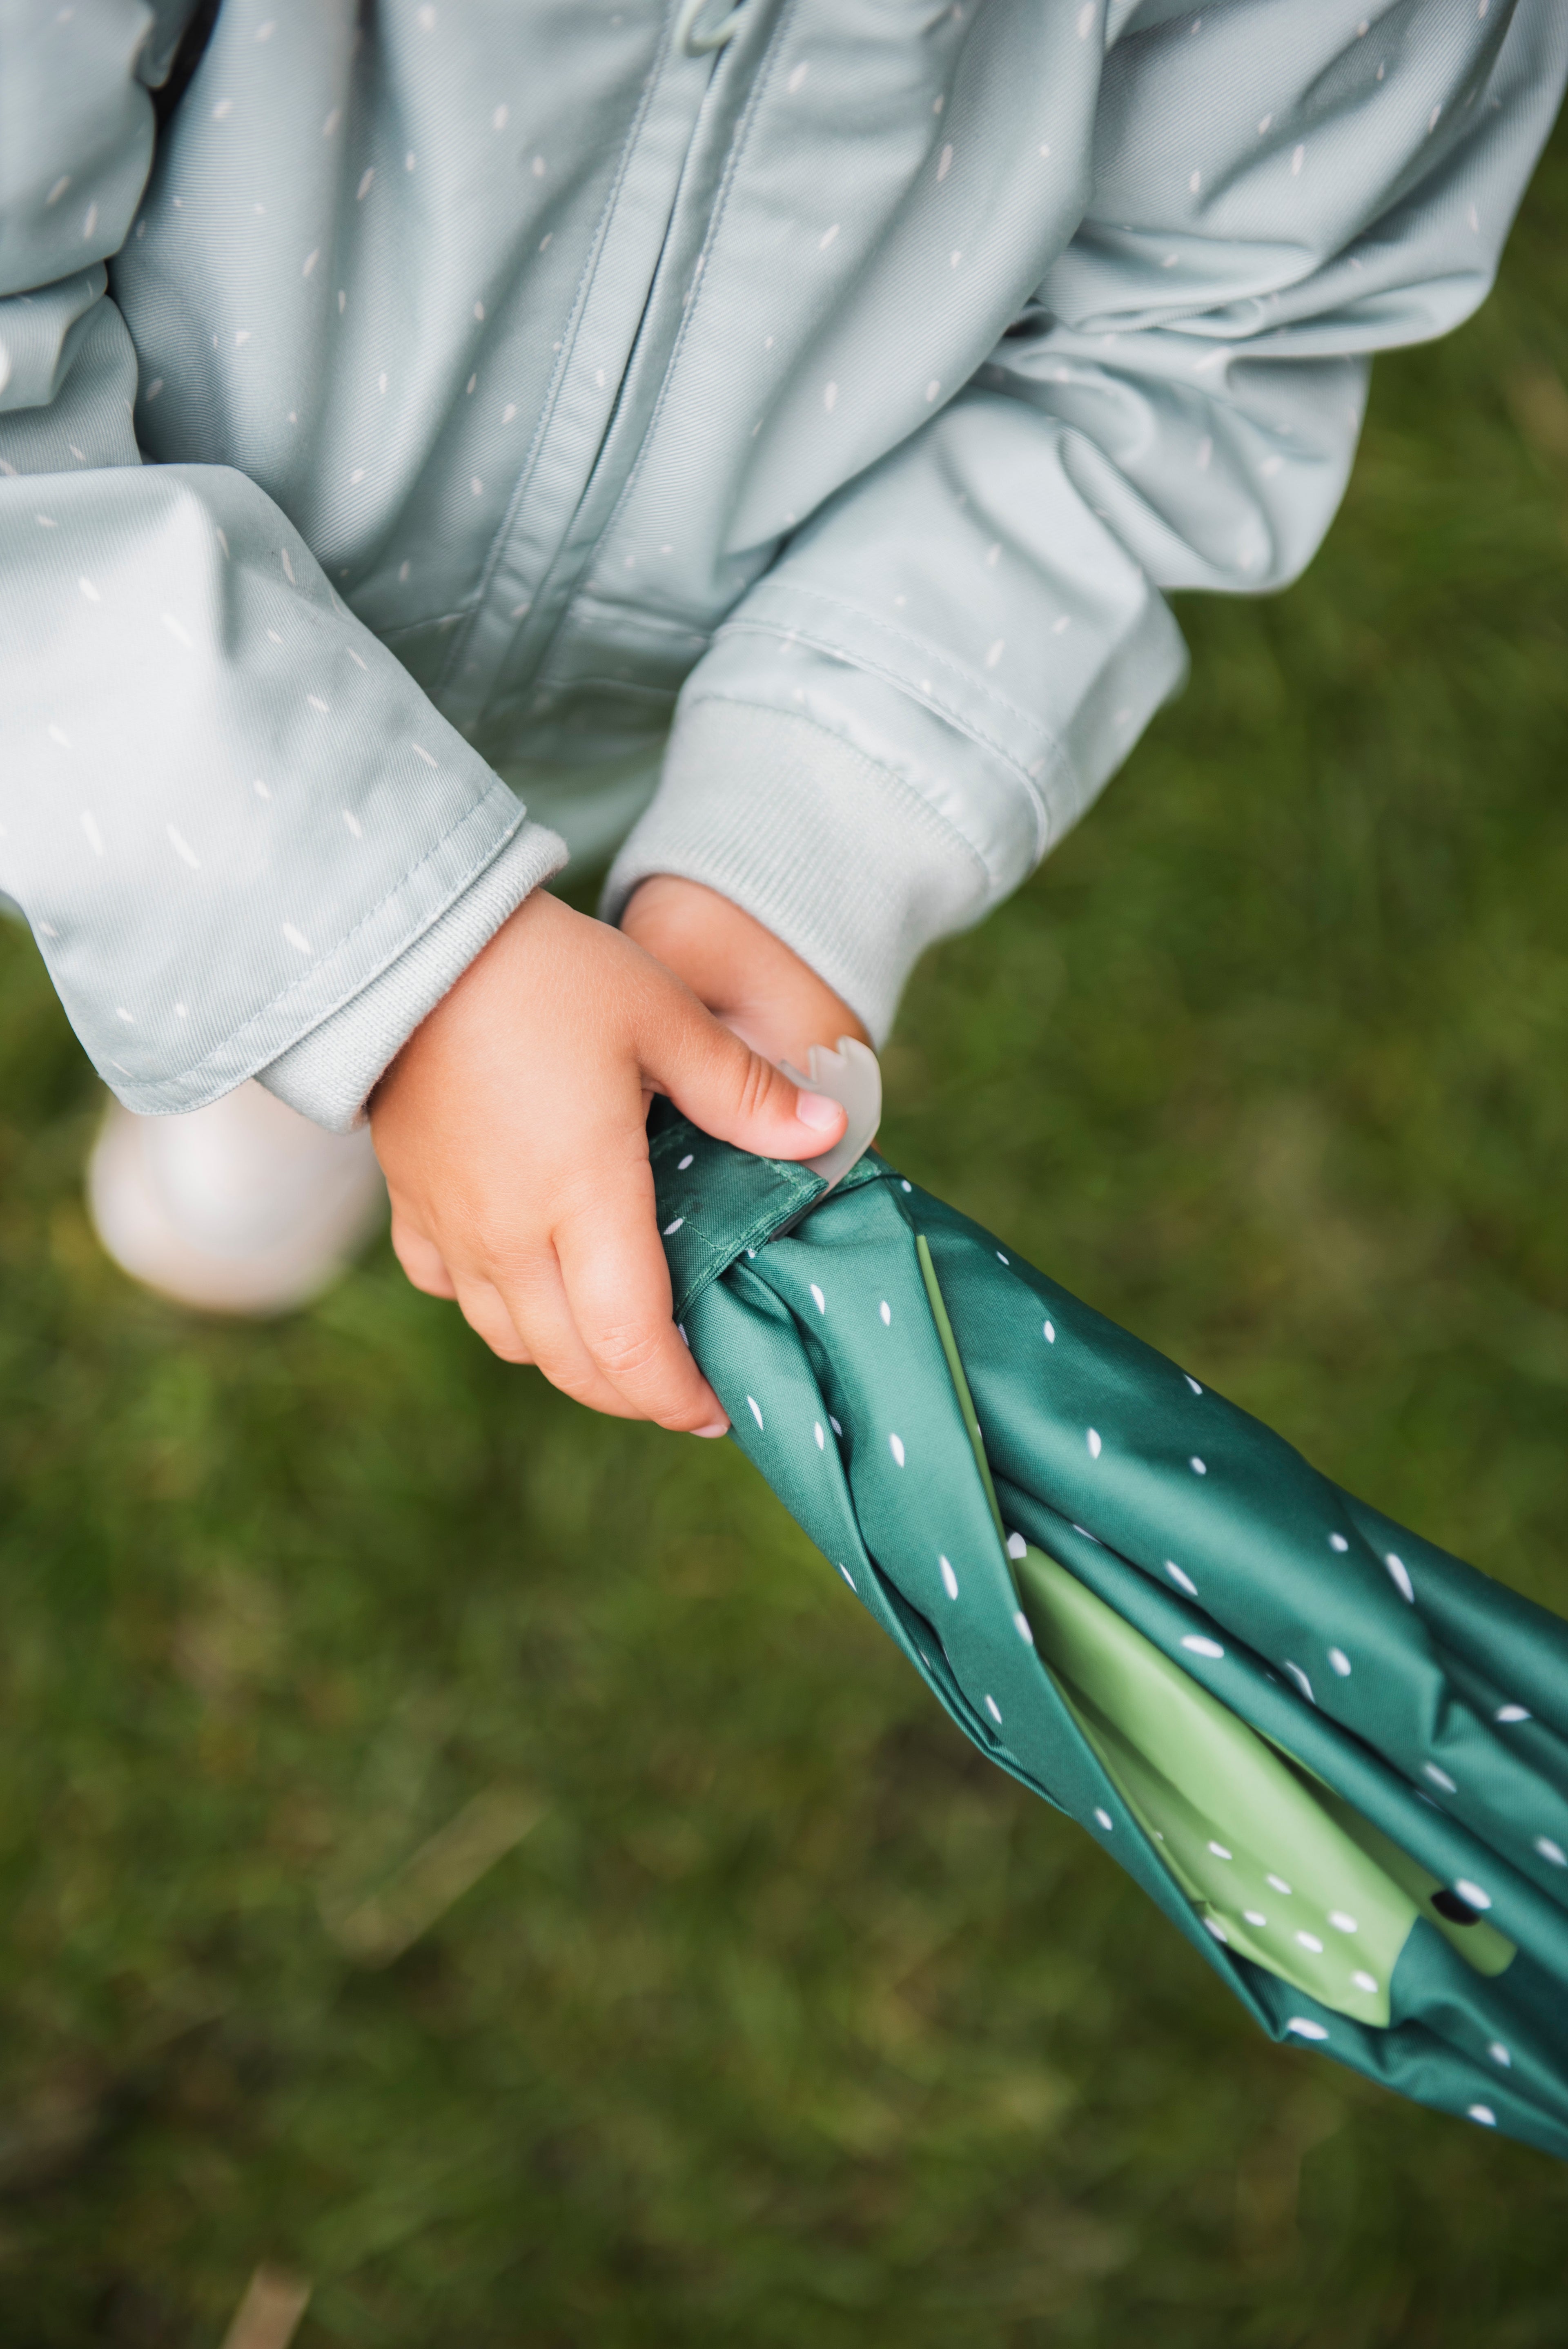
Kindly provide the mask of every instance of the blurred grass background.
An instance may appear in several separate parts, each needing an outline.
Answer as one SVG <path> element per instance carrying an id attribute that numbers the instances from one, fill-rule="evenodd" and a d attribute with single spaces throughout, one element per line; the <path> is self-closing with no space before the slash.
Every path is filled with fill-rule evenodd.
<path id="1" fill-rule="evenodd" d="M 0 938 L 0 2340 L 23 2349 L 215 2344 L 260 2261 L 313 2286 L 297 2343 L 493 2348 L 1091 2347 L 1550 2349 L 1568 2339 L 1568 2178 L 1545 2158 L 1394 2101 L 1308 2053 L 1268 2046 L 1098 1849 L 966 1748 L 735 1453 L 594 1420 L 484 1354 L 449 1309 L 409 1291 L 383 1250 L 309 1315 L 270 1329 L 199 1323 L 130 1289 L 98 1255 L 78 1197 L 98 1095 L 26 940 Z M 1290 1436 L 1333 1476 L 1534 1597 L 1568 1612 L 1568 140 L 1558 133 L 1487 309 L 1448 344 L 1383 362 L 1347 509 L 1305 583 L 1267 604 L 1187 603 L 1195 675 L 1089 821 L 1017 900 L 919 975 L 889 1057 L 888 1155 Z"/>

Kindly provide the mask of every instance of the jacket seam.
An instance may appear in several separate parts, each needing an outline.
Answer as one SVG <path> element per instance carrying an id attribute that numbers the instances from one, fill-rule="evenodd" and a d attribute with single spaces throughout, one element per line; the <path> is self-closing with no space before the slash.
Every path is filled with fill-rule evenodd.
<path id="1" fill-rule="evenodd" d="M 1030 775 L 1006 746 L 934 695 L 923 695 L 912 688 L 905 675 L 888 665 L 846 654 L 842 647 L 806 629 L 784 629 L 769 621 L 749 617 L 730 619 L 718 632 L 719 637 L 745 630 L 804 644 L 839 662 L 880 678 L 954 726 L 954 730 L 995 755 L 1022 786 L 1036 815 L 1037 863 L 1047 853 L 1057 818 L 1051 798 L 1041 780 Z M 1036 720 L 1028 721 L 1047 744 L 1047 755 L 1056 761 L 1074 787 L 1078 782 L 1076 771 L 1057 738 Z M 720 694 L 707 695 L 699 691 L 692 698 L 728 698 Z M 796 714 L 779 709 L 778 715 Z"/>
<path id="2" fill-rule="evenodd" d="M 491 539 L 465 627 L 455 632 L 449 656 L 437 679 L 436 690 L 442 690 L 449 682 L 489 601 L 495 574 L 513 533 L 521 505 L 537 467 L 559 400 L 561 388 L 570 367 L 589 293 L 602 262 L 614 212 L 624 192 L 634 149 L 651 109 L 667 44 L 667 26 L 665 42 L 661 43 L 659 62 L 650 76 L 622 147 L 615 176 L 597 223 L 575 287 L 569 331 L 565 334 L 544 405 L 503 515 Z M 559 542 L 545 570 L 543 585 L 561 551 Z"/>
<path id="3" fill-rule="evenodd" d="M 797 0 L 788 0 L 776 17 L 766 55 L 758 70 L 744 112 L 735 132 L 709 222 L 701 243 L 695 286 L 685 306 L 655 404 L 623 488 L 578 575 L 585 581 L 615 530 L 649 460 L 651 448 L 673 394 L 674 378 L 707 289 L 707 264 L 727 212 L 741 166 L 788 28 L 796 14 Z M 580 597 L 575 591 L 562 612 L 558 626 L 562 626 Z"/>
<path id="4" fill-rule="evenodd" d="M 932 640 L 891 623 L 846 596 L 838 595 L 805 581 L 778 579 L 765 583 L 778 585 L 786 593 L 802 595 L 834 610 L 845 612 L 896 643 L 905 645 L 969 685 L 985 699 L 1034 730 L 1051 735 L 1033 714 L 988 684 L 970 666 L 957 660 Z"/>
<path id="5" fill-rule="evenodd" d="M 506 785 L 498 781 L 429 846 L 336 943 L 331 953 L 339 957 L 394 899 L 434 861 L 445 845 L 490 809 L 499 794 L 511 801 L 516 812 L 513 823 L 499 843 L 468 867 L 413 939 L 406 939 L 383 963 L 321 1011 L 310 1027 L 268 1057 L 277 1060 L 355 999 L 416 943 L 428 933 L 472 882 L 530 821 Z M 200 1061 L 169 1077 L 146 1085 L 142 1090 L 154 1095 L 200 1081 L 237 1047 L 242 1049 L 256 1029 L 311 982 L 308 974 L 257 1008 L 249 1019 Z"/>
<path id="6" fill-rule="evenodd" d="M 383 645 L 389 645 L 399 639 L 434 627 L 449 626 L 471 616 L 471 613 L 460 608 L 455 612 L 438 613 L 404 624 L 385 632 L 373 631 Z"/>

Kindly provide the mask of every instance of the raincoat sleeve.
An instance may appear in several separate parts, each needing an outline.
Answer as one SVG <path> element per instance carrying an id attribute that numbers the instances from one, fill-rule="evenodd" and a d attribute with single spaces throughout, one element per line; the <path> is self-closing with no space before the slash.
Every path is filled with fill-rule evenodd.
<path id="1" fill-rule="evenodd" d="M 223 466 L 143 466 L 130 423 L 138 366 L 126 325 L 108 295 L 106 263 L 133 229 L 155 141 L 152 99 L 191 7 L 82 0 L 73 8 L 12 11 L 0 42 L 6 105 L 0 167 L 0 886 L 29 920 L 72 1022 L 107 1082 L 139 1112 L 193 1110 L 253 1074 L 325 1124 L 352 1123 L 379 1070 L 506 916 L 565 854 L 436 711 L 397 661 L 346 610 L 286 516 L 243 475 Z"/>
<path id="2" fill-rule="evenodd" d="M 1162 593 L 1191 588 L 1258 594 L 1294 580 L 1321 542 L 1346 487 L 1365 403 L 1371 352 L 1443 334 L 1479 305 L 1563 91 L 1568 16 L 1560 0 L 1327 0 L 1318 8 L 1233 0 L 1207 14 L 1150 1 L 1112 14 L 1080 225 L 1009 332 L 957 397 L 813 516 L 741 604 L 685 687 L 659 793 L 610 876 L 608 911 L 661 870 L 706 883 L 748 908 L 817 968 L 880 1036 L 917 955 L 1015 889 L 1093 799 L 1184 673 L 1185 649 Z"/>

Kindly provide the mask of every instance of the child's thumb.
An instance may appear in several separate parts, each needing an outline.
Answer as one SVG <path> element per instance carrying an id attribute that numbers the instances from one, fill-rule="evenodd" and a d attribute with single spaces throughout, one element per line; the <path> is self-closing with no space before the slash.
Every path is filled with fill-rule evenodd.
<path id="1" fill-rule="evenodd" d="M 690 1019 L 677 1019 L 662 1052 L 646 1063 L 677 1108 L 704 1132 L 756 1154 L 790 1160 L 811 1158 L 829 1151 L 841 1137 L 848 1121 L 843 1107 L 825 1096 L 801 1089 L 695 1003 Z"/>

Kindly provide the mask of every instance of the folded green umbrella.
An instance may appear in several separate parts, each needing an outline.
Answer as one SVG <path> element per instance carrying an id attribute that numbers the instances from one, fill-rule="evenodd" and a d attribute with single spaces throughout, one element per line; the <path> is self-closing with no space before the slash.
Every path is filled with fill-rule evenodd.
<path id="1" fill-rule="evenodd" d="M 1107 1320 L 871 1154 L 831 1191 L 808 1167 L 754 1158 L 711 1139 L 657 1102 L 649 1138 L 678 1323 L 749 1457 L 974 1743 L 1103 1843 L 1276 2040 L 1293 2036 L 1426 2104 L 1568 2157 L 1568 1626 L 1344 1493 L 1272 1432 Z"/>

